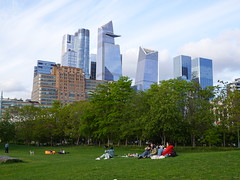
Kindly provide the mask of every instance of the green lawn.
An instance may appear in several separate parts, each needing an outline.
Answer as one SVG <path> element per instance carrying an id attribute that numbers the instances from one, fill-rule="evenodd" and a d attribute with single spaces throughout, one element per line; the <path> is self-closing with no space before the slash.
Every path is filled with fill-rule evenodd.
<path id="1" fill-rule="evenodd" d="M 144 179 L 146 180 L 157 179 L 204 179 L 202 180 L 211 179 L 240 179 L 240 151 L 205 151 L 187 150 L 181 149 L 177 150 L 179 156 L 172 158 L 168 158 L 156 160 L 147 159 L 127 158 L 117 156 L 113 159 L 96 161 L 95 158 L 101 155 L 105 150 L 101 147 L 84 146 L 74 147 L 65 147 L 64 149 L 71 153 L 64 155 L 57 154 L 53 155 L 45 155 L 44 150 L 52 150 L 59 151 L 61 147 L 38 147 L 18 145 L 14 145 L 10 144 L 9 152 L 8 156 L 20 158 L 24 162 L 18 163 L 4 163 L 0 164 L 0 180 L 4 179 L 5 180 L 12 179 L 16 180 L 27 179 L 65 179 L 84 179 L 98 180 L 96 179 L 111 180 L 115 179 L 120 180 Z M 137 148 L 115 147 L 115 155 L 124 155 L 128 153 L 142 153 L 141 149 Z M 4 150 L 4 145 L 0 144 L 2 148 L 0 155 L 5 155 Z M 34 150 L 36 155 L 29 155 L 29 150 Z"/>

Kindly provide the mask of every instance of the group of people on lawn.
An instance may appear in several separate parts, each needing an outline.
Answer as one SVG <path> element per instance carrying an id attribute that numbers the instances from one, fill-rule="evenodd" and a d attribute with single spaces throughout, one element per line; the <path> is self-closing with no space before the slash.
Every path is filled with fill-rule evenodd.
<path id="1" fill-rule="evenodd" d="M 166 147 L 165 149 L 163 145 L 158 146 L 154 144 L 153 143 L 149 144 L 150 145 L 146 147 L 144 152 L 140 155 L 139 155 L 138 159 L 145 158 L 157 159 L 161 159 L 167 157 L 172 157 L 176 156 L 176 154 L 174 150 L 174 146 L 170 143 L 168 142 L 166 143 Z"/>
<path id="2" fill-rule="evenodd" d="M 141 155 L 135 156 L 127 156 L 130 157 L 138 157 L 138 159 L 146 158 L 157 159 L 161 159 L 167 157 L 172 157 L 176 156 L 176 152 L 174 151 L 174 147 L 170 142 L 166 143 L 166 147 L 165 149 L 163 145 L 158 146 L 152 143 L 148 145 L 145 149 L 145 150 Z M 99 157 L 96 158 L 96 160 L 99 160 L 103 158 L 105 159 L 109 159 L 114 157 L 114 150 L 112 146 L 109 150 L 105 150 L 105 153 Z"/>

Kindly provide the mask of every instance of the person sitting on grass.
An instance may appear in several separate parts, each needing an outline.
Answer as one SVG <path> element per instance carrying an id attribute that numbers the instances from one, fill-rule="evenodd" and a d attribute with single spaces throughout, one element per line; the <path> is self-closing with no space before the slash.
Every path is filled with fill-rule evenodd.
<path id="1" fill-rule="evenodd" d="M 66 154 L 66 151 L 63 149 L 62 149 L 57 153 L 60 154 Z"/>
<path id="2" fill-rule="evenodd" d="M 100 160 L 101 158 L 108 159 L 109 159 L 114 157 L 114 150 L 112 146 L 109 150 L 105 150 L 105 153 L 99 157 L 96 158 L 96 160 Z"/>
<path id="3" fill-rule="evenodd" d="M 173 151 L 174 147 L 170 142 L 168 142 L 166 143 L 166 147 L 167 148 L 163 149 L 163 146 L 159 146 L 161 147 L 158 149 L 158 156 L 161 156 L 170 157 L 174 150 Z"/>
<path id="4" fill-rule="evenodd" d="M 152 143 L 150 145 L 146 147 L 144 152 L 140 155 L 139 155 L 138 159 L 147 158 L 148 158 L 156 154 L 157 152 L 156 146 Z"/>

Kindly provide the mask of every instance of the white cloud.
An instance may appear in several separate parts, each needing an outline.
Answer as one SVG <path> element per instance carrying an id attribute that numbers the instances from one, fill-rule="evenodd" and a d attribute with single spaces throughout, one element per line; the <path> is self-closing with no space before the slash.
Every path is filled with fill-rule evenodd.
<path id="1" fill-rule="evenodd" d="M 131 79 L 135 79 L 135 75 L 137 67 L 138 55 L 138 53 L 139 49 L 135 48 L 131 48 L 133 49 L 129 49 L 124 52 L 123 52 L 122 56 L 123 60 L 122 65 L 123 63 L 123 75 L 126 76 L 130 77 Z"/>
<path id="2" fill-rule="evenodd" d="M 158 53 L 159 65 L 159 81 L 164 80 L 170 79 L 173 78 L 173 65 L 172 61 L 173 61 L 171 56 L 170 55 L 168 50 L 166 49 L 162 50 L 161 49 Z"/>
<path id="3" fill-rule="evenodd" d="M 7 81 L 1 82 L 0 81 L 0 86 L 2 90 L 2 91 L 9 92 L 25 91 L 26 89 L 24 86 L 15 80 L 13 79 L 8 79 Z"/>

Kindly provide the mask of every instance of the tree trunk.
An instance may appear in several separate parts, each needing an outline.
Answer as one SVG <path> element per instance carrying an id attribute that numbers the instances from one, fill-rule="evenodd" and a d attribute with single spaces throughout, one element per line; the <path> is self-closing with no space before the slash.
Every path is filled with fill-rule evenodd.
<path id="1" fill-rule="evenodd" d="M 196 135 L 192 134 L 192 147 L 196 147 L 195 136 Z"/>
<path id="2" fill-rule="evenodd" d="M 87 143 L 89 146 L 90 142 L 90 138 L 88 137 Z"/>
<path id="3" fill-rule="evenodd" d="M 128 145 L 127 140 L 128 142 L 127 137 L 125 141 L 125 146 L 127 146 Z"/>
<path id="4" fill-rule="evenodd" d="M 53 137 L 51 137 L 51 146 L 53 146 Z"/>
<path id="5" fill-rule="evenodd" d="M 239 126 L 237 124 L 237 132 L 238 144 L 238 148 L 240 148 L 240 144 L 239 133 Z"/>
<path id="6" fill-rule="evenodd" d="M 227 133 L 223 132 L 223 147 L 227 146 L 226 145 L 226 142 L 225 137 L 226 139 L 226 134 Z"/>
<path id="7" fill-rule="evenodd" d="M 77 140 L 76 144 L 79 145 L 80 137 L 78 137 Z"/>

